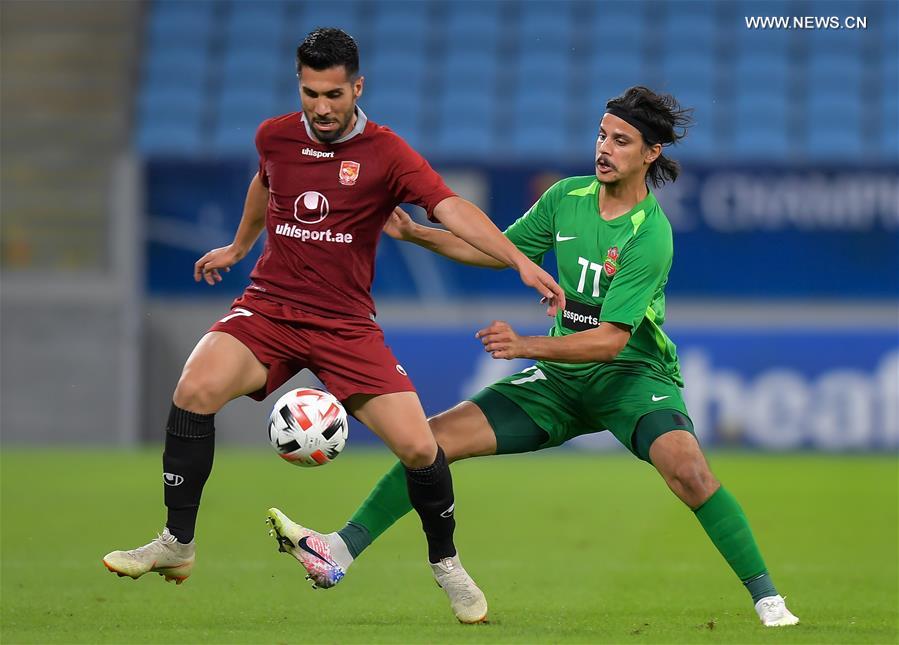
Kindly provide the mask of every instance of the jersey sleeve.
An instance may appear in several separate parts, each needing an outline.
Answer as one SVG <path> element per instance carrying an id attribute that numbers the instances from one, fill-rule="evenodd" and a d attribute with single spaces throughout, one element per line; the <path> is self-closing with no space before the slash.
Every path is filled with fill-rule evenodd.
<path id="1" fill-rule="evenodd" d="M 391 133 L 394 147 L 387 178 L 389 189 L 399 203 L 409 203 L 417 205 L 425 209 L 429 218 L 433 220 L 433 210 L 442 200 L 456 195 L 445 183 L 440 175 L 430 166 L 426 160 L 397 135 Z"/>
<path id="2" fill-rule="evenodd" d="M 632 239 L 621 253 L 619 265 L 603 301 L 600 317 L 600 322 L 613 322 L 629 326 L 633 334 L 642 321 L 658 290 L 663 287 L 672 263 L 673 245 L 670 227 L 661 227 L 654 230 L 650 229 Z"/>
<path id="3" fill-rule="evenodd" d="M 255 143 L 259 158 L 259 165 L 258 174 L 263 185 L 267 188 L 269 188 L 269 181 L 266 169 L 265 140 L 266 127 L 269 123 L 269 119 L 261 123 L 257 129 L 255 139 Z"/>
<path id="4" fill-rule="evenodd" d="M 560 186 L 561 182 L 557 182 L 547 190 L 529 210 L 505 230 L 505 235 L 520 251 L 537 264 L 542 264 L 545 253 L 552 248 L 555 215 L 562 192 Z"/>

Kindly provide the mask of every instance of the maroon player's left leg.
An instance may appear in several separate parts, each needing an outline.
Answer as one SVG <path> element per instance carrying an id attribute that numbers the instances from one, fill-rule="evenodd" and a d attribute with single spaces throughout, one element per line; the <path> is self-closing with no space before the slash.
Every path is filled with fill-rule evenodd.
<path id="1" fill-rule="evenodd" d="M 455 527 L 453 484 L 446 456 L 434 438 L 417 394 L 409 391 L 377 395 L 353 395 L 345 402 L 349 411 L 383 440 L 405 466 L 407 486 L 411 503 L 421 520 L 428 544 L 429 559 L 436 579 L 448 594 L 455 615 L 461 622 L 470 623 L 486 620 L 487 604 L 483 594 L 462 567 L 452 539 Z"/>

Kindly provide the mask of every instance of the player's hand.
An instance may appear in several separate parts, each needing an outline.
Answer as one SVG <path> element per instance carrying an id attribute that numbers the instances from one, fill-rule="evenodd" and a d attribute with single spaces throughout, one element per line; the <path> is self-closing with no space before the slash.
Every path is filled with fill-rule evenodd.
<path id="1" fill-rule="evenodd" d="M 541 302 L 547 305 L 547 316 L 554 317 L 559 309 L 565 309 L 565 296 L 564 292 L 551 275 L 529 260 L 519 268 L 522 283 L 535 289 L 542 295 Z"/>
<path id="2" fill-rule="evenodd" d="M 210 285 L 214 285 L 222 281 L 221 271 L 227 272 L 230 271 L 230 267 L 239 261 L 244 255 L 232 244 L 227 246 L 214 249 L 208 252 L 197 261 L 194 266 L 194 280 L 197 282 L 203 280 Z"/>
<path id="3" fill-rule="evenodd" d="M 383 228 L 384 233 L 394 239 L 404 241 L 410 241 L 414 239 L 414 231 L 416 224 L 409 215 L 399 207 L 395 207 Z"/>
<path id="4" fill-rule="evenodd" d="M 493 321 L 489 326 L 476 332 L 476 336 L 482 343 L 486 351 L 495 359 L 511 359 L 525 357 L 526 339 L 518 335 L 506 321 Z"/>

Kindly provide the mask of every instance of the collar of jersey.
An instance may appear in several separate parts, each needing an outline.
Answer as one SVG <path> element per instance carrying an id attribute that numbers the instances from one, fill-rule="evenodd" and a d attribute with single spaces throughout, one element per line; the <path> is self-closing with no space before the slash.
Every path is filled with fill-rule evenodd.
<path id="1" fill-rule="evenodd" d="M 367 117 L 358 104 L 355 108 L 357 118 L 355 126 L 347 134 L 331 143 L 325 144 L 317 139 L 314 135 L 305 117 L 305 114 L 301 112 L 301 120 L 306 130 L 307 134 L 312 141 L 318 143 L 325 145 L 332 145 L 342 143 L 362 133 L 367 123 Z"/>
<path id="2" fill-rule="evenodd" d="M 656 199 L 652 190 L 647 187 L 647 196 L 642 200 L 636 204 L 627 212 L 610 220 L 607 220 L 601 217 L 598 200 L 599 200 L 601 182 L 594 180 L 596 183 L 596 198 L 595 202 L 597 214 L 600 216 L 600 220 L 607 224 L 615 224 L 621 221 L 629 221 L 630 217 L 641 210 L 646 211 L 652 208 L 656 203 Z"/>

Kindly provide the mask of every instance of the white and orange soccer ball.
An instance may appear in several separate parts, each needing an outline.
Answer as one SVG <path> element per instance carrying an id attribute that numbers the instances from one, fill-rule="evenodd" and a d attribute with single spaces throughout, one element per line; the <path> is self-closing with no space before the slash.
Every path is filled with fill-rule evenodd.
<path id="1" fill-rule="evenodd" d="M 334 460 L 344 449 L 348 435 L 348 424 L 346 411 L 338 400 L 330 393 L 314 388 L 303 388 L 293 390 L 283 395 L 275 404 L 270 416 L 268 425 L 270 442 L 281 458 L 297 466 L 310 467 L 325 465 Z"/>

